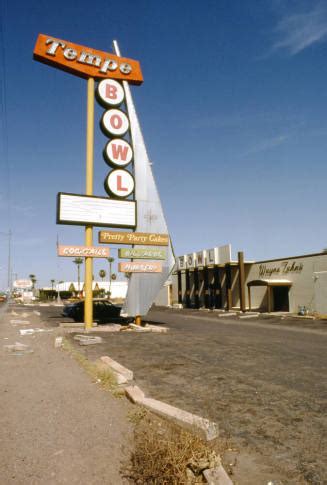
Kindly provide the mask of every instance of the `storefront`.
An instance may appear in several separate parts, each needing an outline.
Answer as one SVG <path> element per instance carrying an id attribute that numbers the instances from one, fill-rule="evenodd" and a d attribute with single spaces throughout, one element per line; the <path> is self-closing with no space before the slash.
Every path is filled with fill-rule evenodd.
<path id="1" fill-rule="evenodd" d="M 324 292 L 322 275 L 327 271 L 327 256 L 326 252 L 256 262 L 244 260 L 243 253 L 239 251 L 237 259 L 232 259 L 230 245 L 193 253 L 177 258 L 177 264 L 173 276 L 173 302 L 181 304 L 187 308 L 201 308 L 230 310 L 235 309 L 244 311 L 253 310 L 264 312 L 298 312 L 301 307 L 311 312 L 324 307 L 321 296 Z"/>

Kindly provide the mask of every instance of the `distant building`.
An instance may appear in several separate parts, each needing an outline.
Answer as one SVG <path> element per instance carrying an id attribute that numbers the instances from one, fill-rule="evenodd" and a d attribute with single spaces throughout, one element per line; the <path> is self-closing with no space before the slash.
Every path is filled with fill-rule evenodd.
<path id="1" fill-rule="evenodd" d="M 109 285 L 109 282 L 105 282 L 93 281 L 92 286 L 92 291 L 98 291 L 103 290 L 107 294 L 110 285 L 111 299 L 125 299 L 127 291 L 128 283 L 127 281 L 113 281 Z M 76 294 L 82 292 L 83 296 L 85 296 L 84 291 L 84 281 L 80 281 L 80 283 L 73 281 L 66 281 L 55 285 L 55 291 L 61 292 L 68 291 Z"/>

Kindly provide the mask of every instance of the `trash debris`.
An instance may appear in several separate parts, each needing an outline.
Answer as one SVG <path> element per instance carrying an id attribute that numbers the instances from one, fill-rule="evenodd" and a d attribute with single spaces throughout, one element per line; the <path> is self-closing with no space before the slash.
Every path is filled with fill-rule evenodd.
<path id="1" fill-rule="evenodd" d="M 90 345 L 104 342 L 102 338 L 98 336 L 82 335 L 75 335 L 73 339 L 79 341 L 79 344 L 82 345 Z"/>
<path id="2" fill-rule="evenodd" d="M 34 351 L 30 346 L 23 344 L 19 342 L 14 343 L 16 344 L 9 345 L 5 345 L 4 348 L 7 351 L 12 354 L 17 355 L 22 355 L 27 354 L 35 352 Z"/>
<path id="3" fill-rule="evenodd" d="M 55 340 L 54 347 L 56 348 L 60 348 L 62 346 L 63 342 L 63 337 L 56 337 Z"/>
<path id="4" fill-rule="evenodd" d="M 32 335 L 36 333 L 46 333 L 54 331 L 51 329 L 44 329 L 38 328 L 32 329 L 28 328 L 30 329 L 20 329 L 20 334 L 23 335 Z"/>
<path id="5" fill-rule="evenodd" d="M 10 323 L 15 326 L 18 325 L 28 325 L 32 322 L 25 320 L 17 319 L 13 319 L 9 321 L 11 322 Z"/>
<path id="6" fill-rule="evenodd" d="M 38 311 L 34 310 L 33 313 L 39 316 L 42 314 Z"/>
<path id="7" fill-rule="evenodd" d="M 19 331 L 21 335 L 31 335 L 35 333 L 35 330 L 33 329 L 20 329 Z"/>

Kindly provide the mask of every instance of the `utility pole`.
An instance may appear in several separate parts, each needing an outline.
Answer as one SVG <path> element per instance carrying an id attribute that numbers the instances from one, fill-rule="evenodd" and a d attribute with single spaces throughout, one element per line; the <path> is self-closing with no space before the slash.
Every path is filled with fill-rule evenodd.
<path id="1" fill-rule="evenodd" d="M 12 236 L 12 232 L 10 228 L 7 234 L 7 232 L 0 232 L 0 234 L 8 237 L 8 250 L 7 269 L 7 282 L 8 290 L 9 294 L 11 291 L 12 281 L 11 266 L 11 252 Z"/>
<path id="2" fill-rule="evenodd" d="M 8 237 L 8 290 L 10 295 L 11 293 L 12 288 L 11 273 L 11 243 L 12 233 L 10 229 L 9 228 Z"/>

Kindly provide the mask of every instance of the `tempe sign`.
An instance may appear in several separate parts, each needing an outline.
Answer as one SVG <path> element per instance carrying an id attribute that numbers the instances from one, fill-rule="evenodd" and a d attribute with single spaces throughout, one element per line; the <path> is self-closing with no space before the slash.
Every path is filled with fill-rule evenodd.
<path id="1" fill-rule="evenodd" d="M 126 80 L 131 83 L 137 84 L 141 84 L 143 79 L 139 62 L 131 59 L 123 58 L 104 52 L 42 34 L 39 34 L 33 53 L 34 59 L 57 68 L 61 69 L 70 73 L 88 79 L 90 76 L 96 79 L 107 78 Z"/>

